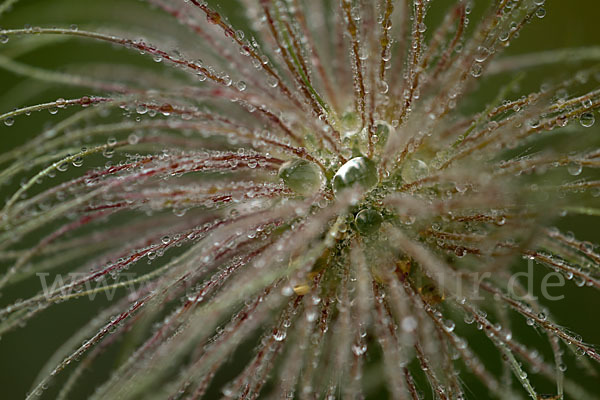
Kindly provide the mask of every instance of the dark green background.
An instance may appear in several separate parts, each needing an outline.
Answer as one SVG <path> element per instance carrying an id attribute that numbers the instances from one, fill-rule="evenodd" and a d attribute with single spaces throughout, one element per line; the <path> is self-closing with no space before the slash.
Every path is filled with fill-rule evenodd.
<path id="1" fill-rule="evenodd" d="M 0 340 L 0 399 L 21 399 L 42 364 L 76 327 L 89 319 L 103 304 L 98 300 L 92 306 L 78 302 L 58 305 L 29 323 L 26 328 L 6 335 Z M 157 19 L 145 17 L 158 14 L 149 10 L 142 2 L 131 0 L 22 0 L 13 11 L 0 17 L 0 26 L 7 28 L 20 28 L 25 24 L 45 26 L 68 26 L 76 23 L 80 28 L 93 30 L 99 27 L 104 31 L 123 26 L 130 27 L 142 36 L 146 33 L 159 35 L 175 22 L 168 16 L 159 19 L 160 25 L 154 24 Z M 509 54 L 576 46 L 600 45 L 600 2 L 593 0 L 547 0 L 547 16 L 527 26 L 519 38 L 508 50 Z M 43 49 L 38 52 L 24 56 L 20 60 L 34 65 L 55 69 L 79 63 L 109 62 L 114 59 L 158 69 L 163 67 L 154 65 L 152 61 L 133 53 L 112 50 L 110 46 L 77 40 Z M 600 296 L 590 288 L 579 289 L 570 284 L 565 292 L 568 298 L 550 305 L 559 322 L 574 329 L 590 342 L 600 343 Z M 59 87 L 27 80 L 0 70 L 0 114 L 15 107 L 91 93 L 84 89 Z M 27 117 L 17 117 L 14 127 L 8 128 L 0 123 L 0 151 L 5 151 L 39 133 L 47 119 L 57 122 L 63 113 L 51 117 L 46 112 Z M 575 231 L 580 238 L 600 242 L 599 218 L 570 217 L 558 222 L 562 227 Z M 238 15 L 233 14 L 232 22 L 239 17 L 240 9 L 234 0 L 214 0 L 224 14 L 237 11 Z M 571 67 L 557 66 L 543 69 L 544 76 L 566 77 L 575 70 Z M 432 5 L 432 18 L 436 18 L 436 10 L 452 3 L 448 0 L 433 0 Z M 539 86 L 540 78 L 532 75 L 530 82 L 523 83 L 524 88 L 531 86 L 532 91 Z M 583 379 L 589 389 L 600 391 L 600 385 L 590 379 Z M 472 17 L 476 19 L 477 12 L 481 10 L 485 1 L 476 0 Z M 15 296 L 8 291 L 0 301 L 2 305 Z M 100 364 L 95 372 L 100 379 L 106 372 Z M 4 199 L 10 189 L 0 187 L 0 199 Z M 600 138 L 600 122 L 593 129 Z M 531 340 L 545 340 L 540 336 L 531 336 Z M 20 39 L 11 37 L 10 45 Z M 493 93 L 485 93 L 485 84 L 482 97 Z M 0 44 L 0 53 L 4 51 Z M 105 367 L 111 364 L 107 361 Z"/>

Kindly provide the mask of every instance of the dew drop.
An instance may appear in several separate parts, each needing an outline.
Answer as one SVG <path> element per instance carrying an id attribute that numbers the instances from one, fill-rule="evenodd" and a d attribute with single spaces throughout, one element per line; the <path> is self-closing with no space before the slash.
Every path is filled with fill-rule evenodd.
<path id="1" fill-rule="evenodd" d="M 584 113 L 580 116 L 580 124 L 584 127 L 588 128 L 593 126 L 595 122 L 595 118 L 593 114 L 594 113 L 588 112 Z"/>
<path id="2" fill-rule="evenodd" d="M 359 344 L 357 343 L 352 345 L 352 352 L 358 357 L 366 353 L 367 349 L 367 348 L 366 344 Z"/>
<path id="3" fill-rule="evenodd" d="M 139 136 L 134 133 L 131 133 L 128 137 L 128 139 L 127 140 L 130 145 L 134 145 L 138 143 L 140 138 L 139 137 Z"/>
<path id="4" fill-rule="evenodd" d="M 570 162 L 568 165 L 567 169 L 569 174 L 574 176 L 578 176 L 582 171 L 582 164 L 575 162 Z"/>
<path id="5" fill-rule="evenodd" d="M 452 332 L 455 328 L 456 325 L 455 325 L 454 321 L 450 320 L 446 320 L 445 322 L 444 320 L 444 329 L 448 332 Z"/>
<path id="6" fill-rule="evenodd" d="M 281 341 L 286 340 L 285 339 L 287 335 L 285 331 L 283 330 L 276 330 L 274 334 L 273 333 L 273 337 L 276 341 L 281 342 Z"/>
<path id="7" fill-rule="evenodd" d="M 356 215 L 355 220 L 356 227 L 359 232 L 366 235 L 373 233 L 377 231 L 381 225 L 383 218 L 381 214 L 377 211 L 372 209 L 363 209 Z"/>
<path id="8" fill-rule="evenodd" d="M 275 88 L 278 86 L 278 80 L 274 77 L 273 76 L 269 76 L 267 80 L 267 83 L 270 87 Z"/>
<path id="9" fill-rule="evenodd" d="M 394 128 L 386 122 L 381 121 L 377 125 L 375 134 L 377 138 L 376 142 L 378 146 L 382 147 L 387 141 L 390 135 L 390 133 Z"/>
<path id="10" fill-rule="evenodd" d="M 417 181 L 426 177 L 429 173 L 429 168 L 427 164 L 423 161 L 418 159 L 413 159 L 406 162 L 401 172 L 402 179 L 408 183 L 412 182 Z"/>
<path id="11" fill-rule="evenodd" d="M 295 293 L 294 292 L 292 287 L 288 285 L 287 285 L 283 287 L 281 291 L 282 295 L 286 296 L 290 296 Z"/>
<path id="12" fill-rule="evenodd" d="M 522 370 L 521 370 L 519 374 L 522 379 L 526 379 L 528 375 L 527 372 L 526 372 Z"/>
<path id="13" fill-rule="evenodd" d="M 567 369 L 567 365 L 563 363 L 561 363 L 558 367 L 561 372 L 565 372 Z"/>
<path id="14" fill-rule="evenodd" d="M 76 157 L 76 158 L 72 160 L 72 165 L 76 167 L 81 167 L 83 164 L 83 158 L 81 157 Z"/>
<path id="15" fill-rule="evenodd" d="M 467 251 L 465 248 L 461 246 L 457 246 L 454 251 L 455 255 L 460 258 L 464 257 L 467 253 Z"/>
<path id="16" fill-rule="evenodd" d="M 333 180 L 333 189 L 336 196 L 345 189 L 359 185 L 366 191 L 370 189 L 377 184 L 378 180 L 377 171 L 377 167 L 373 161 L 365 157 L 355 157 L 344 164 L 335 174 Z"/>
<path id="17" fill-rule="evenodd" d="M 538 18 L 544 18 L 546 14 L 546 10 L 543 8 L 539 8 L 535 13 Z"/>
<path id="18" fill-rule="evenodd" d="M 414 331 L 415 330 L 417 326 L 417 322 L 415 318 L 411 316 L 409 316 L 402 319 L 401 324 L 402 330 L 409 333 Z"/>
<path id="19" fill-rule="evenodd" d="M 477 53 L 475 57 L 475 61 L 478 63 L 484 62 L 489 56 L 491 51 L 487 48 L 483 46 L 479 46 L 477 50 Z"/>
<path id="20" fill-rule="evenodd" d="M 142 115 L 147 113 L 148 111 L 148 109 L 146 105 L 144 104 L 140 104 L 136 106 L 136 110 L 137 114 Z"/>
<path id="21" fill-rule="evenodd" d="M 236 88 L 240 91 L 245 91 L 247 87 L 247 86 L 246 82 L 242 81 L 238 81 L 236 84 Z"/>
<path id="22" fill-rule="evenodd" d="M 546 319 L 546 315 L 543 313 L 539 313 L 538 315 L 538 319 L 542 321 L 545 321 Z"/>
<path id="23" fill-rule="evenodd" d="M 113 148 L 110 148 L 108 147 L 103 150 L 103 156 L 106 158 L 112 158 L 114 156 L 114 152 L 115 152 Z"/>
<path id="24" fill-rule="evenodd" d="M 283 164 L 279 170 L 278 175 L 284 182 L 288 188 L 301 195 L 306 196 L 316 193 L 321 187 L 323 180 L 323 174 L 317 165 L 309 161 L 298 159 L 297 160 L 289 161 Z"/>
<path id="25" fill-rule="evenodd" d="M 10 127 L 10 126 L 14 125 L 14 119 L 11 117 L 9 117 L 5 119 L 4 122 L 5 125 Z"/>
<path id="26" fill-rule="evenodd" d="M 480 63 L 474 63 L 472 66 L 471 70 L 470 72 L 473 77 L 477 77 L 481 76 L 483 69 Z"/>

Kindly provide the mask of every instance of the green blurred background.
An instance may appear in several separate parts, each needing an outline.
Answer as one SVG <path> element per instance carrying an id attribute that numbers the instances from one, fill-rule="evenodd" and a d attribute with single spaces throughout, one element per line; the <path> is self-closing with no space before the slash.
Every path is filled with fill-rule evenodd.
<path id="1" fill-rule="evenodd" d="M 22 0 L 10 11 L 0 17 L 0 26 L 4 28 L 19 28 L 25 25 L 67 27 L 75 23 L 82 29 L 122 32 L 124 26 L 138 36 L 163 38 L 175 31 L 183 33 L 170 16 L 158 17 L 159 13 L 137 0 Z M 22 399 L 43 363 L 74 329 L 90 318 L 107 303 L 99 299 L 90 304 L 86 301 L 69 302 L 55 306 L 30 322 L 26 327 L 6 335 L 0 341 L 0 399 Z M 599 45 L 600 0 L 546 0 L 547 15 L 541 20 L 537 19 L 524 30 L 505 54 L 516 54 L 569 47 Z M 114 60 L 146 67 L 151 70 L 161 71 L 165 68 L 134 52 L 113 49 L 107 45 L 81 40 L 56 43 L 19 56 L 18 60 L 33 65 L 55 70 L 85 69 L 85 65 L 108 64 Z M 573 284 L 568 284 L 565 292 L 567 299 L 551 304 L 551 309 L 561 324 L 571 327 L 589 341 L 600 345 L 600 296 L 591 288 L 575 288 Z M 0 69 L 0 113 L 21 106 L 94 93 L 82 88 L 58 86 L 30 80 Z M 18 118 L 10 129 L 0 123 L 0 152 L 10 149 L 36 135 L 49 123 L 55 123 L 69 113 L 65 112 L 51 117 L 45 112 Z M 562 228 L 576 232 L 579 238 L 600 243 L 599 218 L 567 217 L 556 223 Z M 546 77 L 569 77 L 578 66 L 562 64 L 542 69 L 542 74 L 528 76 L 529 81 L 522 83 L 522 91 L 535 90 Z M 232 0 L 212 0 L 214 4 L 235 23 L 239 23 L 243 11 L 237 2 Z M 0 300 L 0 305 L 31 293 L 32 288 L 23 286 L 6 292 Z M 451 0 L 436 0 L 432 2 L 431 19 L 437 20 Z M 108 357 L 91 373 L 98 379 L 104 378 L 113 361 Z M 19 51 L 17 43 L 22 39 L 14 37 L 5 47 L 0 46 L 0 55 L 12 55 Z M 485 9 L 486 1 L 475 0 L 471 26 L 475 23 L 479 12 Z M 583 378 L 584 383 L 591 391 L 600 392 L 600 384 L 593 379 Z M 0 187 L 0 199 L 6 198 L 14 187 Z M 484 88 L 480 96 L 493 96 L 496 92 Z M 532 341 L 545 339 L 529 330 Z M 75 396 L 85 397 L 86 390 L 74 391 Z M 600 139 L 600 123 L 596 123 L 594 130 Z M 473 99 L 480 108 L 484 100 Z"/>

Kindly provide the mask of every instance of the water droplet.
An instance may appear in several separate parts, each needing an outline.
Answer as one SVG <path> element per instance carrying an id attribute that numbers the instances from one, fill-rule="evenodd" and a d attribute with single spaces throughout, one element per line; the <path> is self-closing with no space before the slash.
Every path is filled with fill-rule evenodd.
<path id="1" fill-rule="evenodd" d="M 382 147 L 387 141 L 390 135 L 390 132 L 392 132 L 394 128 L 386 122 L 379 122 L 376 127 L 376 130 L 375 135 L 377 139 L 376 141 L 377 145 L 378 146 Z"/>
<path id="2" fill-rule="evenodd" d="M 286 296 L 290 296 L 295 293 L 294 292 L 292 287 L 288 285 L 287 285 L 283 287 L 281 291 L 282 295 Z"/>
<path id="3" fill-rule="evenodd" d="M 401 326 L 402 330 L 409 333 L 414 331 L 415 330 L 417 326 L 417 322 L 415 318 L 411 316 L 402 319 L 401 324 Z"/>
<path id="4" fill-rule="evenodd" d="M 528 374 L 523 370 L 521 370 L 519 374 L 522 379 L 523 379 L 527 378 Z"/>
<path id="5" fill-rule="evenodd" d="M 538 315 L 538 319 L 542 320 L 540 321 L 545 321 L 546 317 L 547 316 L 543 313 L 539 313 Z"/>
<path id="6" fill-rule="evenodd" d="M 316 321 L 318 315 L 317 312 L 313 311 L 308 311 L 306 314 L 305 319 L 306 317 L 307 322 L 312 322 Z"/>
<path id="7" fill-rule="evenodd" d="M 281 342 L 281 341 L 285 340 L 285 339 L 287 335 L 285 331 L 283 330 L 276 330 L 273 335 L 273 338 L 277 341 Z"/>
<path id="8" fill-rule="evenodd" d="M 81 167 L 83 164 L 83 158 L 81 157 L 77 157 L 72 161 L 72 165 L 76 167 Z"/>
<path id="9" fill-rule="evenodd" d="M 138 137 L 135 133 L 131 133 L 128 137 L 128 142 L 130 145 L 134 145 L 138 143 L 139 141 L 139 135 Z"/>
<path id="10" fill-rule="evenodd" d="M 539 8 L 536 12 L 536 16 L 539 18 L 544 18 L 546 14 L 546 10 L 543 8 Z"/>
<path id="11" fill-rule="evenodd" d="M 275 77 L 271 76 L 270 75 L 267 79 L 267 83 L 270 87 L 275 88 L 278 86 L 278 81 Z"/>
<path id="12" fill-rule="evenodd" d="M 11 117 L 9 117 L 5 119 L 4 122 L 5 125 L 10 127 L 10 126 L 14 125 L 14 119 Z"/>
<path id="13" fill-rule="evenodd" d="M 284 182 L 288 188 L 301 195 L 306 196 L 316 193 L 321 187 L 323 180 L 323 175 L 319 167 L 315 164 L 306 160 L 296 159 L 298 160 L 289 161 L 283 164 L 279 170 L 278 175 Z"/>
<path id="14" fill-rule="evenodd" d="M 477 50 L 477 52 L 475 56 L 475 61 L 478 63 L 484 62 L 489 56 L 491 51 L 487 48 L 483 46 L 479 46 Z"/>
<path id="15" fill-rule="evenodd" d="M 454 321 L 450 320 L 445 320 L 444 323 L 444 328 L 447 332 L 451 332 L 454 330 L 456 325 L 455 325 Z"/>
<path id="16" fill-rule="evenodd" d="M 473 77 L 477 77 L 481 76 L 483 69 L 482 65 L 478 63 L 475 63 L 472 65 L 471 72 L 470 72 Z"/>
<path id="17" fill-rule="evenodd" d="M 429 173 L 429 168 L 427 164 L 421 160 L 417 159 L 413 159 L 406 162 L 401 172 L 402 179 L 408 183 L 412 182 L 417 181 L 426 177 Z"/>
<path id="18" fill-rule="evenodd" d="M 366 191 L 370 189 L 377 184 L 378 180 L 377 171 L 377 167 L 373 161 L 365 157 L 355 157 L 344 164 L 336 173 L 333 179 L 333 189 L 336 196 L 345 189 L 359 185 Z"/>
<path id="19" fill-rule="evenodd" d="M 373 233 L 377 231 L 381 225 L 383 218 L 381 214 L 377 211 L 372 209 L 363 209 L 356 215 L 355 220 L 356 227 L 359 232 L 363 234 L 369 234 Z"/>
<path id="20" fill-rule="evenodd" d="M 247 85 L 245 81 L 238 81 L 236 84 L 236 88 L 240 91 L 245 91 L 247 87 Z"/>
<path id="21" fill-rule="evenodd" d="M 457 246 L 454 251 L 455 255 L 460 258 L 464 257 L 467 253 L 467 251 L 465 248 L 461 246 Z"/>
<path id="22" fill-rule="evenodd" d="M 0 35 L 0 43 L 5 44 L 9 41 L 9 39 L 8 35 L 2 34 L 4 35 Z"/>
<path id="23" fill-rule="evenodd" d="M 561 372 L 565 372 L 567 369 L 567 365 L 563 363 L 560 363 L 558 367 Z"/>
<path id="24" fill-rule="evenodd" d="M 581 174 L 583 168 L 581 163 L 575 162 L 570 162 L 568 165 L 567 169 L 569 174 L 575 176 Z"/>
<path id="25" fill-rule="evenodd" d="M 580 124 L 584 127 L 588 128 L 593 126 L 595 122 L 595 118 L 593 114 L 594 113 L 588 112 L 584 113 L 580 116 Z"/>
<path id="26" fill-rule="evenodd" d="M 352 351 L 357 357 L 362 355 L 366 353 L 367 349 L 367 345 L 366 344 L 362 344 L 356 343 L 352 345 Z"/>

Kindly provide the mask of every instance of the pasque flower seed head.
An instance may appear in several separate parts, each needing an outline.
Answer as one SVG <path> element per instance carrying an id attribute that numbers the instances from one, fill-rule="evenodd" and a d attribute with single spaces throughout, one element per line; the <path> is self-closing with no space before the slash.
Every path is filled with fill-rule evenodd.
<path id="1" fill-rule="evenodd" d="M 30 26 L 0 30 L 0 67 L 35 83 L 61 90 L 60 98 L 10 110 L 1 115 L 3 136 L 27 134 L 27 115 L 46 115 L 40 134 L 0 153 L 0 183 L 7 199 L 0 211 L 1 335 L 30 329 L 26 323 L 67 304 L 89 299 L 87 322 L 74 330 L 41 370 L 26 398 L 75 398 L 77 392 L 93 399 L 332 398 L 457 399 L 485 398 L 596 399 L 570 364 L 596 375 L 600 352 L 553 315 L 552 303 L 565 286 L 600 288 L 600 256 L 595 245 L 551 226 L 566 215 L 598 216 L 600 150 L 595 121 L 600 104 L 598 67 L 587 64 L 570 77 L 545 78 L 542 87 L 529 93 L 524 82 L 545 64 L 598 59 L 593 50 L 575 49 L 506 57 L 502 52 L 534 21 L 546 15 L 544 0 L 451 1 L 407 0 L 241 0 L 239 14 L 228 16 L 229 2 L 146 0 L 119 2 L 114 11 L 138 10 L 139 26 L 105 27 L 91 15 L 67 27 Z M 47 68 L 24 56 L 45 51 L 47 45 L 69 48 Z M 533 273 L 541 287 L 533 293 L 520 277 Z M 12 0 L 0 4 L 1 16 L 22 6 Z M 39 340 L 59 329 L 46 318 Z"/>

